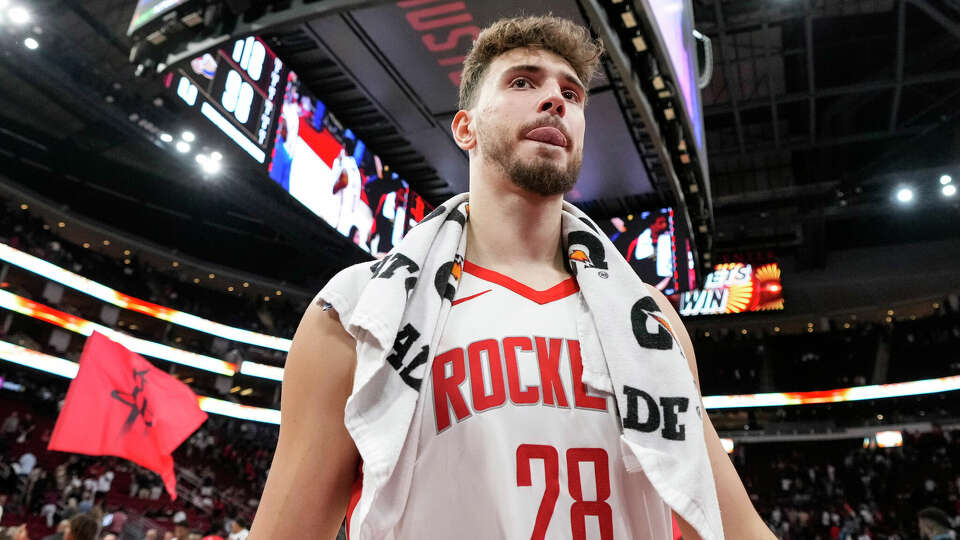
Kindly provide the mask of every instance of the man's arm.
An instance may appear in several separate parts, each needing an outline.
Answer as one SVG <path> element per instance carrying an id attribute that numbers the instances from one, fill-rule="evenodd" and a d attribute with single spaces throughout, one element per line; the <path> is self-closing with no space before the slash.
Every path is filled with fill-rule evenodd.
<path id="1" fill-rule="evenodd" d="M 772 540 L 776 538 L 756 512 L 731 461 L 722 446 L 718 435 L 705 409 L 702 414 L 705 441 L 716 486 L 725 539 L 752 540 L 757 539 Z M 652 286 L 647 286 L 648 290 L 667 319 L 684 352 L 699 393 L 700 387 L 697 367 L 692 342 L 679 316 L 666 297 Z M 677 520 L 685 540 L 700 540 L 699 536 L 692 527 L 677 515 Z"/>
<path id="2" fill-rule="evenodd" d="M 343 329 L 335 310 L 323 311 L 320 305 L 313 303 L 307 310 L 300 324 L 287 357 L 282 385 L 281 422 L 278 443 L 268 478 L 248 540 L 271 540 L 281 538 L 303 538 L 334 539 L 344 517 L 359 461 L 358 451 L 344 425 L 344 410 L 346 401 L 351 391 L 356 363 L 355 340 Z"/>

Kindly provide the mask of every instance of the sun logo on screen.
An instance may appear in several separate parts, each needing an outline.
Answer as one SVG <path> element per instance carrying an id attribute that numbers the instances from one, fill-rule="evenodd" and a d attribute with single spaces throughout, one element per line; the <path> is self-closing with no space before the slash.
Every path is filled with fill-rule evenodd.
<path id="1" fill-rule="evenodd" d="M 742 284 L 730 285 L 728 289 L 728 297 L 726 307 L 726 313 L 739 313 L 745 311 L 748 307 L 753 297 L 754 286 L 752 280 Z"/>

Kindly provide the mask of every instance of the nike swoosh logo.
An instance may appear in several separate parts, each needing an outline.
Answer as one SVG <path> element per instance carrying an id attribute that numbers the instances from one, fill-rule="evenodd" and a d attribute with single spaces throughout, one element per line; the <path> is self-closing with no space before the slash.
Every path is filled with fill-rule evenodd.
<path id="1" fill-rule="evenodd" d="M 455 300 L 452 303 L 452 307 L 458 304 L 472 299 L 480 296 L 484 294 L 492 291 L 492 289 L 489 289 L 470 296 Z"/>

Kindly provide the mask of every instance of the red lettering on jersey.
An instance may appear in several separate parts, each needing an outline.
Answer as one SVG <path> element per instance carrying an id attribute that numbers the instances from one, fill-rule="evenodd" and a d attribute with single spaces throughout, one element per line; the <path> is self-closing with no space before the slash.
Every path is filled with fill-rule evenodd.
<path id="1" fill-rule="evenodd" d="M 470 344 L 467 351 L 469 363 L 472 395 L 474 409 L 478 412 L 503 405 L 505 401 L 505 391 L 502 362 L 498 342 L 493 339 L 487 339 Z M 485 392 L 484 375 L 482 354 L 486 350 L 490 368 L 492 394 L 488 395 Z"/>
<path id="2" fill-rule="evenodd" d="M 534 386 L 530 386 L 525 391 L 520 389 L 521 384 L 517 360 L 517 350 L 533 351 L 532 341 L 527 337 L 508 337 L 503 340 L 503 345 L 510 396 L 512 402 L 516 404 L 534 404 L 539 402 L 539 394 L 538 387 Z"/>
<path id="3" fill-rule="evenodd" d="M 543 394 L 543 403 L 549 405 L 556 405 L 562 407 L 569 407 L 565 394 L 559 372 L 559 361 L 563 340 L 558 338 L 550 338 L 549 345 L 545 337 L 535 337 L 541 380 L 541 386 Z"/>
<path id="4" fill-rule="evenodd" d="M 586 387 L 582 380 L 583 369 L 581 356 L 579 342 L 575 340 L 567 340 L 568 349 L 570 360 L 573 381 L 572 382 L 574 392 L 575 404 L 576 408 L 587 408 L 604 411 L 606 410 L 606 399 L 601 397 L 593 396 L 588 395 Z"/>
<path id="5" fill-rule="evenodd" d="M 448 404 L 452 405 L 458 422 L 466 418 L 471 414 L 459 387 L 466 377 L 463 348 L 456 348 L 435 357 L 432 368 L 434 403 L 438 434 L 451 425 Z M 452 375 L 448 378 L 444 377 L 446 364 L 452 364 Z"/>

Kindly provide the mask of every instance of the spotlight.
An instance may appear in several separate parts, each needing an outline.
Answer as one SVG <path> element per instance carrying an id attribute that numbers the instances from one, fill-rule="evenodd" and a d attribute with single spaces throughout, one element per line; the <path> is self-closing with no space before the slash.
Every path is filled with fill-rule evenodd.
<path id="1" fill-rule="evenodd" d="M 219 171 L 221 167 L 221 163 L 213 158 L 204 154 L 199 154 L 196 156 L 196 160 L 200 165 L 203 171 L 207 174 L 215 174 Z"/>
<path id="2" fill-rule="evenodd" d="M 217 161 L 223 160 L 222 159 L 223 155 L 219 152 L 215 151 L 210 154 L 211 158 Z"/>
<path id="3" fill-rule="evenodd" d="M 173 138 L 170 134 L 166 133 L 161 133 L 159 137 L 160 137 L 160 140 L 166 143 L 172 142 Z"/>
<path id="4" fill-rule="evenodd" d="M 957 191 L 956 185 L 951 184 L 946 185 L 942 186 L 942 194 L 947 197 L 951 197 L 955 195 Z"/>
<path id="5" fill-rule="evenodd" d="M 939 182 L 940 180 L 941 185 L 946 185 L 951 183 L 953 178 L 949 175 L 944 174 L 940 177 Z"/>
<path id="6" fill-rule="evenodd" d="M 189 143 L 190 142 L 194 142 L 196 138 L 194 134 L 189 131 L 185 131 L 181 134 L 181 138 L 185 141 Z"/>
<path id="7" fill-rule="evenodd" d="M 902 203 L 908 203 L 912 201 L 914 197 L 914 193 L 913 190 L 907 187 L 903 187 L 897 191 L 896 196 L 897 200 Z"/>
<path id="8" fill-rule="evenodd" d="M 178 141 L 176 145 L 176 149 L 180 152 L 182 153 L 186 153 L 190 151 L 191 147 L 189 144 L 183 141 Z"/>
<path id="9" fill-rule="evenodd" d="M 29 37 L 24 40 L 24 46 L 30 50 L 34 50 L 38 48 L 39 44 L 37 40 L 32 37 Z"/>
<path id="10" fill-rule="evenodd" d="M 7 15 L 9 18 L 9 20 L 15 24 L 22 25 L 28 23 L 31 19 L 30 13 L 24 8 L 19 6 L 14 6 L 8 10 Z"/>

